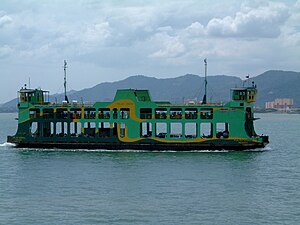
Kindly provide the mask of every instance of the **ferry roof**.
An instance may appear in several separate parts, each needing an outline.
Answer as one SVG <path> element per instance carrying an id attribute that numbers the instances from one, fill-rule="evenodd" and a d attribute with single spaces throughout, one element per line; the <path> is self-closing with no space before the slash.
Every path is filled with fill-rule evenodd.
<path id="1" fill-rule="evenodd" d="M 122 99 L 132 99 L 137 101 L 146 102 L 150 102 L 152 101 L 150 95 L 149 90 L 145 90 L 129 89 L 118 89 L 115 95 L 114 101 L 116 101 Z"/>
<path id="2" fill-rule="evenodd" d="M 46 91 L 39 89 L 32 89 L 22 88 L 18 91 L 21 93 L 32 93 L 38 91 L 44 92 L 45 93 L 50 91 Z"/>
<path id="3" fill-rule="evenodd" d="M 241 87 L 231 88 L 231 90 L 250 90 L 248 89 L 252 90 L 256 90 L 256 86 L 251 86 L 253 87 Z"/>

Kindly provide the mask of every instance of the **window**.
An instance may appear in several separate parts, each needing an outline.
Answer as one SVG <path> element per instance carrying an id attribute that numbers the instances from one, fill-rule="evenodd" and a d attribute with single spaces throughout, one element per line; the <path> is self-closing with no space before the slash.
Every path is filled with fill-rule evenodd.
<path id="1" fill-rule="evenodd" d="M 73 119 L 81 119 L 81 109 L 79 108 L 71 108 L 70 113 L 70 118 Z"/>
<path id="2" fill-rule="evenodd" d="M 113 119 L 117 119 L 118 117 L 118 110 L 119 109 L 115 108 L 113 110 Z"/>
<path id="3" fill-rule="evenodd" d="M 166 138 L 167 134 L 167 124 L 165 123 L 156 123 L 156 137 L 161 138 Z"/>
<path id="4" fill-rule="evenodd" d="M 99 108 L 99 113 L 98 118 L 101 119 L 109 119 L 110 117 L 110 109 L 108 108 Z"/>
<path id="5" fill-rule="evenodd" d="M 118 136 L 117 123 L 112 123 L 114 124 L 111 124 L 112 135 L 113 137 L 117 137 Z"/>
<path id="6" fill-rule="evenodd" d="M 56 118 L 59 119 L 67 119 L 68 117 L 68 110 L 65 108 L 58 108 L 56 112 Z"/>
<path id="7" fill-rule="evenodd" d="M 165 108 L 158 108 L 156 109 L 155 110 L 155 119 L 166 119 L 167 117 L 167 109 Z"/>
<path id="8" fill-rule="evenodd" d="M 144 123 L 140 123 L 140 136 L 143 137 L 151 137 L 152 135 L 152 124 L 148 122 L 142 122 Z"/>
<path id="9" fill-rule="evenodd" d="M 227 123 L 216 123 L 216 137 L 219 138 L 228 138 L 229 136 L 229 124 Z"/>
<path id="10" fill-rule="evenodd" d="M 129 119 L 130 112 L 129 108 L 121 108 L 120 111 L 120 118 L 123 119 Z"/>
<path id="11" fill-rule="evenodd" d="M 33 122 L 31 123 L 30 124 L 30 131 L 31 135 L 35 137 L 35 136 L 39 136 L 38 129 L 38 122 Z"/>
<path id="12" fill-rule="evenodd" d="M 120 137 L 123 138 L 125 137 L 126 131 L 126 127 L 125 123 L 121 123 L 120 126 Z"/>
<path id="13" fill-rule="evenodd" d="M 152 119 L 152 109 L 150 108 L 141 108 L 140 111 L 140 119 Z"/>
<path id="14" fill-rule="evenodd" d="M 247 91 L 240 91 L 239 96 L 240 94 L 240 100 L 245 100 L 246 92 Z"/>
<path id="15" fill-rule="evenodd" d="M 68 131 L 67 123 L 65 122 L 57 122 L 56 125 L 56 136 L 63 137 L 67 135 Z"/>
<path id="16" fill-rule="evenodd" d="M 43 124 L 42 133 L 43 137 L 50 137 L 51 135 L 51 123 L 49 122 L 43 122 L 42 126 Z"/>
<path id="17" fill-rule="evenodd" d="M 170 137 L 173 138 L 182 138 L 182 124 L 180 123 L 171 123 L 170 126 Z"/>
<path id="18" fill-rule="evenodd" d="M 47 119 L 54 118 L 54 110 L 51 108 L 46 108 L 44 109 L 43 110 L 43 118 Z"/>
<path id="19" fill-rule="evenodd" d="M 171 108 L 170 111 L 170 118 L 173 119 L 181 119 L 182 117 L 182 109 L 180 108 Z"/>
<path id="20" fill-rule="evenodd" d="M 81 123 L 79 122 L 71 122 L 70 125 L 70 133 L 71 137 L 77 137 L 81 135 Z"/>
<path id="21" fill-rule="evenodd" d="M 204 108 L 200 110 L 200 118 L 203 119 L 213 119 L 213 109 L 211 108 Z"/>
<path id="22" fill-rule="evenodd" d="M 87 137 L 95 137 L 95 132 L 96 130 L 95 126 L 95 122 L 85 122 L 84 125 L 84 136 Z"/>
<path id="23" fill-rule="evenodd" d="M 197 136 L 197 124 L 195 123 L 186 123 L 185 126 L 185 137 L 188 138 L 196 138 Z"/>
<path id="24" fill-rule="evenodd" d="M 99 125 L 99 137 L 104 137 L 106 138 L 110 136 L 110 123 L 108 122 L 100 122 Z"/>
<path id="25" fill-rule="evenodd" d="M 87 119 L 95 119 L 96 115 L 96 109 L 94 108 L 85 108 L 84 111 L 84 118 Z"/>
<path id="26" fill-rule="evenodd" d="M 57 122 L 55 126 L 56 126 L 56 134 L 57 136 L 61 135 L 62 131 L 62 127 L 61 129 L 62 125 L 62 122 Z"/>
<path id="27" fill-rule="evenodd" d="M 186 108 L 185 111 L 185 118 L 188 119 L 197 119 L 197 108 Z"/>
<path id="28" fill-rule="evenodd" d="M 49 132 L 51 132 L 51 136 L 53 136 L 55 133 L 55 123 L 53 122 L 51 122 L 50 127 L 51 131 Z"/>
<path id="29" fill-rule="evenodd" d="M 212 123 L 201 123 L 200 126 L 201 137 L 206 138 L 212 138 L 213 136 L 212 130 L 213 132 L 212 125 L 213 127 Z"/>
<path id="30" fill-rule="evenodd" d="M 40 109 L 30 109 L 29 111 L 30 117 L 31 119 L 38 118 L 40 115 Z"/>

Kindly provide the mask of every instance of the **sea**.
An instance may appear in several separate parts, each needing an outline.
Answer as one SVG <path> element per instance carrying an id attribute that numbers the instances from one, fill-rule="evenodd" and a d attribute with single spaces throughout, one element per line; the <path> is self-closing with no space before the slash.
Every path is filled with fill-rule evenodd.
<path id="1" fill-rule="evenodd" d="M 269 135 L 270 143 L 266 148 L 243 152 L 217 151 L 165 152 L 139 152 L 128 150 L 120 152 L 97 150 L 27 149 L 18 149 L 6 142 L 6 136 L 15 134 L 17 126 L 16 114 L 0 114 L 0 224 L 39 224 L 123 224 L 215 224 L 220 225 L 291 224 L 300 225 L 300 114 L 256 114 L 260 119 L 255 121 L 256 133 Z"/>

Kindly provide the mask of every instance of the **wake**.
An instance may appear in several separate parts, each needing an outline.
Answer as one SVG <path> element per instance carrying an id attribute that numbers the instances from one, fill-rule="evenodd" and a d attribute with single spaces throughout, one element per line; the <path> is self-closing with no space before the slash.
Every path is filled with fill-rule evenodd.
<path id="1" fill-rule="evenodd" d="M 17 146 L 15 144 L 7 142 L 0 144 L 0 147 L 12 147 Z"/>

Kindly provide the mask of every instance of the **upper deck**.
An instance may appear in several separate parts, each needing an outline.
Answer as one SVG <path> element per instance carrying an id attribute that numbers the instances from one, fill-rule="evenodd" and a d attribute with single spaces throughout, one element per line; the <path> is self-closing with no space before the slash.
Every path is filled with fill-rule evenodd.
<path id="1" fill-rule="evenodd" d="M 256 100 L 256 85 L 251 87 L 233 88 L 231 91 L 232 100 L 225 104 L 223 103 L 208 103 L 204 104 L 200 103 L 188 104 L 175 104 L 165 101 L 152 101 L 150 94 L 148 90 L 122 89 L 117 91 L 113 101 L 109 102 L 97 102 L 93 104 L 80 104 L 76 101 L 69 103 L 66 100 L 61 103 L 49 103 L 49 92 L 38 89 L 30 89 L 22 88 L 19 92 L 19 108 L 24 109 L 29 108 L 30 117 L 33 117 L 49 115 L 49 118 L 66 118 L 65 114 L 77 115 L 76 118 L 97 118 L 101 119 L 108 118 L 119 118 L 115 116 L 115 114 L 126 115 L 134 114 L 141 119 L 150 117 L 155 119 L 172 118 L 183 118 L 183 113 L 185 118 L 197 118 L 196 115 L 201 112 L 205 113 L 212 114 L 214 108 L 240 108 L 249 107 L 251 103 Z M 58 116 L 54 116 L 55 113 Z"/>

